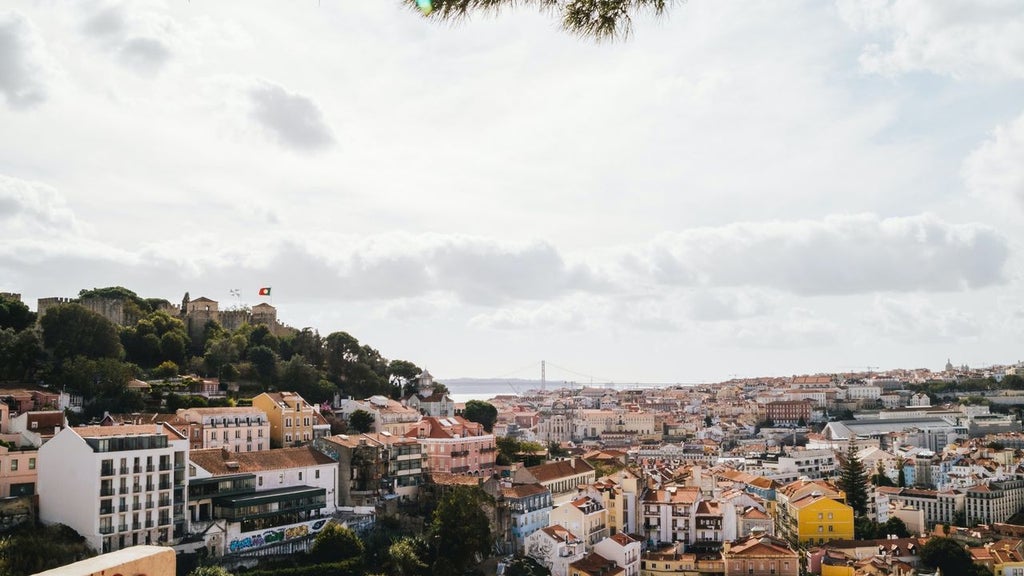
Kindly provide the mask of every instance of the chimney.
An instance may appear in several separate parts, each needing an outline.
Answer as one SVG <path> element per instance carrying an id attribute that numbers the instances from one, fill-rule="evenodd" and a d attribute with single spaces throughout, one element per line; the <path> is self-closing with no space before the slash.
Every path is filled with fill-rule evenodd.
<path id="1" fill-rule="evenodd" d="M 573 469 L 577 468 L 576 467 L 576 457 L 574 456 L 570 458 L 570 464 Z"/>

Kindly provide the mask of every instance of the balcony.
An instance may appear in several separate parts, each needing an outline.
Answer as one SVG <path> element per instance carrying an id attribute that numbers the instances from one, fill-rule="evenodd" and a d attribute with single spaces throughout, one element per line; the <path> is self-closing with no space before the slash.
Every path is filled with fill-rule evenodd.
<path id="1" fill-rule="evenodd" d="M 159 485 L 159 490 L 167 490 L 171 489 L 171 485 L 172 486 L 170 482 L 160 482 Z"/>
<path id="2" fill-rule="evenodd" d="M 100 492 L 100 496 L 112 496 L 115 494 L 115 490 L 111 487 L 106 487 L 108 488 L 101 488 Z"/>
<path id="3" fill-rule="evenodd" d="M 134 522 L 130 525 L 132 526 L 132 530 L 139 530 L 142 528 L 142 524 L 139 522 Z"/>
<path id="4" fill-rule="evenodd" d="M 146 467 L 146 472 L 155 472 L 156 468 L 157 467 L 153 464 L 147 464 Z"/>
<path id="5" fill-rule="evenodd" d="M 166 516 L 163 516 L 159 518 L 158 523 L 160 526 L 166 526 L 171 524 L 171 518 Z"/>
<path id="6" fill-rule="evenodd" d="M 462 457 L 464 457 L 469 455 L 469 451 L 467 450 L 461 450 L 459 451 L 453 451 L 450 453 L 453 458 Z"/>
<path id="7" fill-rule="evenodd" d="M 155 489 L 155 485 L 151 483 L 147 483 L 145 486 L 146 491 L 152 491 Z"/>
<path id="8" fill-rule="evenodd" d="M 154 508 L 155 505 L 153 501 L 147 501 L 145 505 L 146 510 L 147 509 L 151 509 Z"/>
<path id="9" fill-rule="evenodd" d="M 156 525 L 155 524 L 153 520 L 146 520 L 145 523 L 145 528 L 152 528 Z"/>
<path id="10" fill-rule="evenodd" d="M 171 499 L 169 498 L 161 498 L 158 505 L 161 507 L 171 506 Z"/>
<path id="11" fill-rule="evenodd" d="M 160 465 L 159 470 L 162 471 L 170 471 L 172 468 L 170 462 L 161 462 Z"/>
<path id="12" fill-rule="evenodd" d="M 119 472 L 120 474 L 125 475 L 130 473 L 130 468 L 126 466 L 122 466 L 121 468 L 120 466 Z"/>
<path id="13" fill-rule="evenodd" d="M 494 452 L 498 451 L 496 447 L 485 447 L 480 449 L 480 453 L 485 453 Z"/>
<path id="14" fill-rule="evenodd" d="M 137 484 L 133 485 L 133 492 L 135 492 L 137 493 L 142 491 L 142 485 L 140 484 Z"/>
<path id="15" fill-rule="evenodd" d="M 114 475 L 114 468 L 111 466 L 104 466 L 102 467 L 101 468 L 101 476 L 110 476 Z"/>
<path id="16" fill-rule="evenodd" d="M 111 506 L 107 506 L 105 507 L 101 507 L 100 510 L 100 515 L 106 515 L 113 514 L 114 510 L 115 509 Z"/>
<path id="17" fill-rule="evenodd" d="M 128 531 L 128 524 L 120 524 L 118 527 L 118 531 L 120 532 L 124 532 Z"/>
<path id="18" fill-rule="evenodd" d="M 143 469 L 141 465 L 135 465 L 133 468 L 133 473 L 137 474 L 142 473 L 142 469 Z"/>
<path id="19" fill-rule="evenodd" d="M 99 529 L 99 533 L 105 535 L 112 534 L 114 531 L 114 527 L 111 525 L 101 525 Z"/>
<path id="20" fill-rule="evenodd" d="M 128 486 L 126 485 L 121 485 L 119 489 L 119 493 L 122 494 L 128 494 L 130 490 Z"/>

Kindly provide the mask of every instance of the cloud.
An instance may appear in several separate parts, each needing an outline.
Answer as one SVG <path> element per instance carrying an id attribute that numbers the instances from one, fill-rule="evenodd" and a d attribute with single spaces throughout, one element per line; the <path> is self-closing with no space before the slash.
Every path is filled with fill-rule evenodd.
<path id="1" fill-rule="evenodd" d="M 833 345 L 839 340 L 840 327 L 833 321 L 819 317 L 815 312 L 801 308 L 794 308 L 781 317 L 767 317 L 720 324 L 710 334 L 714 342 L 722 346 L 734 346 L 777 349 L 790 348 L 809 348 Z"/>
<path id="2" fill-rule="evenodd" d="M 334 135 L 327 124 L 319 107 L 312 99 L 302 95 L 286 91 L 283 87 L 264 81 L 251 88 L 249 94 L 252 106 L 251 115 L 268 133 L 282 145 L 299 150 L 313 151 L 329 147 L 335 143 Z"/>
<path id="3" fill-rule="evenodd" d="M 40 104 L 47 99 L 47 88 L 45 84 L 46 68 L 41 41 L 32 24 L 27 18 L 18 13 L 0 14 L 0 91 L 9 106 L 14 109 L 26 109 Z"/>
<path id="4" fill-rule="evenodd" d="M 533 306 L 519 306 L 503 308 L 473 316 L 468 323 L 472 328 L 495 330 L 540 330 L 557 332 L 562 331 L 580 331 L 593 326 L 596 320 L 592 313 L 591 304 L 572 300 L 556 301 Z"/>
<path id="5" fill-rule="evenodd" d="M 0 174 L 0 223 L 4 223 L 0 230 L 0 238 L 11 241 L 16 235 L 28 232 L 63 232 L 78 230 L 78 222 L 64 197 L 56 190 L 43 184 L 10 177 Z"/>
<path id="6" fill-rule="evenodd" d="M 136 37 L 127 40 L 123 43 L 118 51 L 118 57 L 125 65 L 142 74 L 154 74 L 160 71 L 171 58 L 171 51 L 164 43 L 154 38 Z"/>
<path id="7" fill-rule="evenodd" d="M 946 0 L 939 2 L 928 0 L 839 0 L 837 4 L 842 17 L 854 30 L 879 36 L 882 40 L 866 45 L 860 57 L 861 67 L 866 71 L 887 75 L 918 71 L 926 71 L 958 78 L 978 76 L 1024 78 L 1024 13 L 1018 0 Z"/>
<path id="8" fill-rule="evenodd" d="M 171 47 L 176 41 L 177 29 L 175 22 L 166 15 L 152 10 L 138 9 L 130 10 L 127 4 L 100 4 L 99 9 L 89 9 L 81 26 L 81 32 L 111 53 L 120 64 L 143 76 L 155 76 L 171 61 L 174 52 Z"/>
<path id="9" fill-rule="evenodd" d="M 922 297 L 909 297 L 895 298 L 878 296 L 875 300 L 872 313 L 865 323 L 868 328 L 898 341 L 914 343 L 968 339 L 978 336 L 981 332 L 981 324 L 971 315 L 953 308 L 939 308 L 927 299 Z"/>
<path id="10" fill-rule="evenodd" d="M 716 290 L 698 289 L 689 296 L 690 317 L 699 321 L 712 321 L 733 320 L 764 315 L 774 310 L 775 304 L 763 291 L 747 289 Z"/>
<path id="11" fill-rule="evenodd" d="M 989 199 L 1004 208 L 1011 205 L 1024 207 L 1024 114 L 1009 123 L 996 127 L 990 138 L 968 156 L 962 167 L 962 175 L 970 192 L 978 197 Z"/>
<path id="12" fill-rule="evenodd" d="M 758 286 L 804 295 L 848 294 L 881 291 L 951 291 L 995 285 L 1003 282 L 1003 267 L 1009 252 L 1007 240 L 992 228 L 977 224 L 949 224 L 932 215 L 885 219 L 870 214 L 831 216 L 821 220 L 778 222 L 738 223 L 716 228 L 702 228 L 662 235 L 641 249 L 625 255 L 622 260 L 624 270 L 648 276 L 656 284 L 666 285 L 719 287 Z"/>

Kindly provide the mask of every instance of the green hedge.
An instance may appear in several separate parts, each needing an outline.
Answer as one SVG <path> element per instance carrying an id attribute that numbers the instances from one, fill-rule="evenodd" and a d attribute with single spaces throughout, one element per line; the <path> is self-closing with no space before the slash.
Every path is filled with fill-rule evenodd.
<path id="1" fill-rule="evenodd" d="M 252 570 L 235 572 L 240 576 L 362 576 L 363 570 L 361 559 L 351 559 L 345 561 L 329 563 L 313 564 L 305 566 L 270 568 L 263 569 L 259 568 Z"/>

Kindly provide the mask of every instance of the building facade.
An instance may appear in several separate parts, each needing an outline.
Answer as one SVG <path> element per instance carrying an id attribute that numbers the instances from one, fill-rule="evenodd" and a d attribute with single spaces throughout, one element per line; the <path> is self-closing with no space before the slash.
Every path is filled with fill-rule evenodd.
<path id="1" fill-rule="evenodd" d="M 39 449 L 38 475 L 41 519 L 46 523 L 60 522 L 76 530 L 98 551 L 107 552 L 141 544 L 169 544 L 185 533 L 184 507 L 187 480 L 183 471 L 188 455 L 188 439 L 167 425 L 126 425 L 122 426 L 93 426 L 64 429 Z M 68 481 L 75 478 L 74 489 L 69 489 Z"/>

